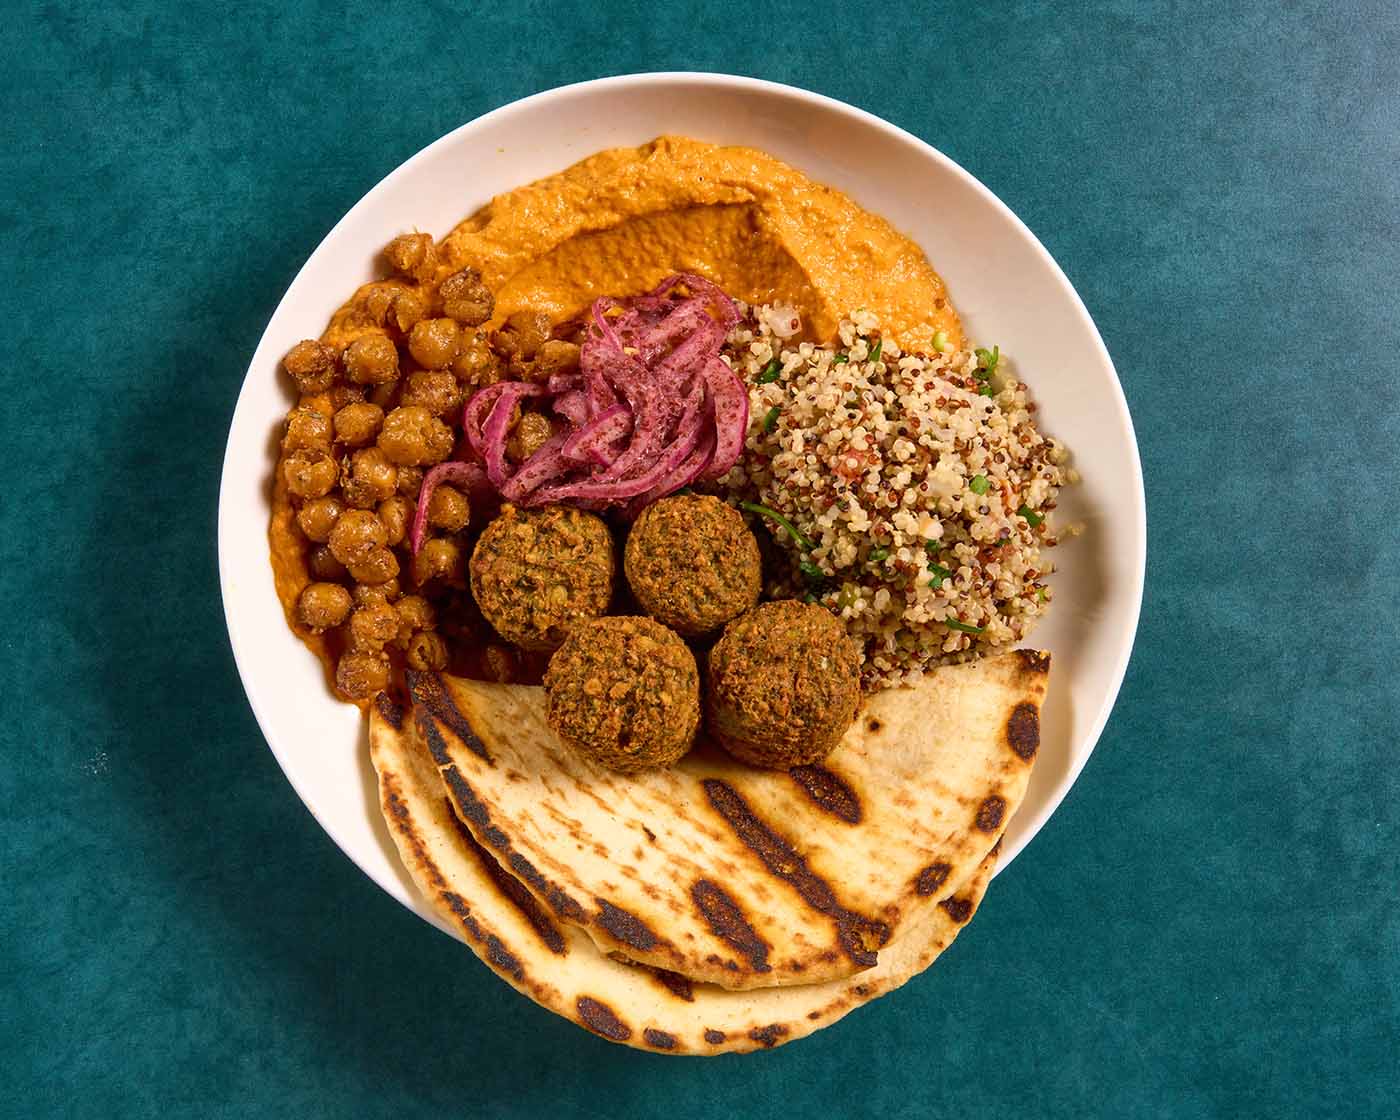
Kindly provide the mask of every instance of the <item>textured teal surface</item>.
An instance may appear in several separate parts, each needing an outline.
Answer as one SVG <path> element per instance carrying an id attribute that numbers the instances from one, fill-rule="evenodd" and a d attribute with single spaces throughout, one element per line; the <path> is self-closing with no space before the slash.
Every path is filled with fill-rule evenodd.
<path id="1" fill-rule="evenodd" d="M 513 3 L 484 14 L 437 5 L 132 2 L 121 15 L 70 5 L 9 5 L 0 32 L 0 237 L 7 335 L 0 544 L 0 677 L 5 683 L 0 804 L 0 1116 L 297 1116 L 1385 1116 L 1400 1097 L 1400 608 L 1400 398 L 1400 11 L 1395 4 L 971 4 L 933 8 L 788 2 L 744 8 Z M 222 443 L 244 367 L 283 288 L 329 226 L 385 172 L 454 125 L 526 93 L 599 74 L 666 68 L 718 69 L 789 81 L 856 103 L 925 137 L 979 176 L 1037 231 L 1085 298 L 1117 363 L 1138 425 L 1148 489 L 1151 547 L 1143 627 L 1118 707 L 1087 770 L 1059 813 L 993 891 L 969 933 L 928 976 L 810 1040 L 766 1055 L 704 1063 L 639 1055 L 604 1043 L 513 996 L 463 950 L 388 899 L 336 851 L 284 782 L 245 705 L 223 632 L 215 570 L 214 511 Z"/>

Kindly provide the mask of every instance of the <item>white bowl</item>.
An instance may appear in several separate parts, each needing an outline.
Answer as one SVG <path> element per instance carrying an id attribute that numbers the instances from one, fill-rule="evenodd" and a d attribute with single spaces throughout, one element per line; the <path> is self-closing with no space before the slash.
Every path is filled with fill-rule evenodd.
<path id="1" fill-rule="evenodd" d="M 317 661 L 288 630 L 274 589 L 266 539 L 275 434 L 292 400 L 277 365 L 298 339 L 315 336 L 358 284 L 372 278 L 377 251 L 394 235 L 414 226 L 440 237 L 494 195 L 560 170 L 600 148 L 643 143 L 665 132 L 762 149 L 850 195 L 920 243 L 944 279 L 973 341 L 1002 347 L 1041 405 L 1041 425 L 1069 445 L 1084 482 L 1061 493 L 1060 522 L 1083 521 L 1085 534 L 1057 551 L 1054 606 L 1030 642 L 1054 652 L 1050 694 L 1043 714 L 1041 751 L 1026 801 L 1006 832 L 998 871 L 1004 871 L 1053 813 L 1079 774 L 1102 731 L 1125 672 L 1138 620 L 1145 570 L 1146 524 L 1141 468 L 1130 417 L 1113 365 L 1082 302 L 1048 252 L 1006 206 L 972 176 L 921 140 L 861 110 L 791 87 L 731 76 L 677 73 L 626 76 L 574 85 L 528 97 L 464 125 L 421 151 L 381 181 L 334 227 L 304 265 L 275 311 L 251 362 L 231 424 L 220 492 L 219 549 L 222 590 L 232 647 L 251 706 L 270 747 L 299 796 L 341 849 L 387 892 L 437 925 L 404 874 L 380 817 L 360 712 L 331 698 Z"/>

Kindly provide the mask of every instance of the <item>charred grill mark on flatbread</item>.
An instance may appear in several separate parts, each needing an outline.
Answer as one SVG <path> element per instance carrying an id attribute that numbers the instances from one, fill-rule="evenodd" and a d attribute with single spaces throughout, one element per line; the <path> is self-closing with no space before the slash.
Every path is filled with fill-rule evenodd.
<path id="1" fill-rule="evenodd" d="M 888 940 L 890 931 L 886 924 L 851 911 L 840 904 L 830 886 L 808 867 L 804 857 L 757 816 L 738 792 L 725 782 L 713 778 L 703 780 L 702 785 L 711 803 L 742 842 L 756 854 L 768 870 L 791 885 L 808 905 L 831 918 L 837 926 L 839 943 L 854 962 L 863 967 L 873 967 L 877 961 L 876 950 Z"/>
<path id="2" fill-rule="evenodd" d="M 576 1002 L 580 1020 L 587 1028 L 608 1039 L 617 1042 L 624 1042 L 631 1037 L 632 1031 L 607 1004 L 588 996 L 580 996 Z"/>
<path id="3" fill-rule="evenodd" d="M 788 774 L 816 806 L 849 824 L 858 824 L 862 820 L 863 812 L 859 799 L 855 792 L 841 777 L 824 767 L 812 765 L 794 766 Z"/>
<path id="4" fill-rule="evenodd" d="M 943 900 L 938 905 L 943 908 L 952 920 L 960 924 L 966 922 L 971 915 L 973 906 L 970 900 L 954 896 Z"/>
<path id="5" fill-rule="evenodd" d="M 991 795 L 984 799 L 979 806 L 975 822 L 978 829 L 984 832 L 994 832 L 1001 824 L 1005 815 L 1006 805 L 1005 799 L 998 795 Z"/>
<path id="6" fill-rule="evenodd" d="M 646 1028 L 643 1032 L 644 1041 L 649 1045 L 657 1049 L 668 1051 L 676 1050 L 677 1040 L 672 1034 L 652 1028 Z"/>
<path id="7" fill-rule="evenodd" d="M 1020 660 L 1024 671 L 1032 673 L 1046 674 L 1049 672 L 1051 657 L 1048 652 L 1028 649 L 1019 649 L 1015 651 Z"/>
<path id="8" fill-rule="evenodd" d="M 694 993 L 691 981 L 686 977 L 678 973 L 666 969 L 652 968 L 651 972 L 655 977 L 669 992 L 685 1002 L 694 1002 Z"/>
<path id="9" fill-rule="evenodd" d="M 724 1032 L 712 1029 L 706 1029 L 703 1034 L 704 1040 L 712 1045 L 717 1045 L 726 1041 L 727 1036 Z"/>
<path id="10" fill-rule="evenodd" d="M 747 958 L 754 971 L 760 973 L 772 971 L 767 959 L 770 947 L 750 924 L 739 904 L 720 887 L 709 880 L 701 879 L 694 884 L 691 892 L 693 901 L 715 935 L 727 942 Z"/>
<path id="11" fill-rule="evenodd" d="M 951 871 L 950 863 L 940 861 L 926 867 L 920 872 L 915 881 L 915 892 L 922 896 L 929 896 L 936 892 L 945 882 Z"/>
<path id="12" fill-rule="evenodd" d="M 537 900 L 521 882 L 506 872 L 490 852 L 477 841 L 470 831 L 457 817 L 450 798 L 446 798 L 447 810 L 456 831 L 465 846 L 472 851 L 497 888 L 524 917 L 550 951 L 563 956 L 568 950 L 562 933 L 550 920 Z"/>
<path id="13" fill-rule="evenodd" d="M 424 708 L 440 723 L 454 734 L 474 753 L 490 764 L 492 759 L 484 744 L 456 706 L 440 677 L 436 674 L 407 670 L 404 676 L 416 706 Z"/>
<path id="14" fill-rule="evenodd" d="M 764 1027 L 758 1027 L 751 1029 L 748 1033 L 749 1038 L 759 1043 L 766 1048 L 773 1048 L 781 1037 L 788 1033 L 788 1028 L 784 1025 L 775 1023 Z"/>
<path id="15" fill-rule="evenodd" d="M 1040 742 L 1038 709 L 1034 703 L 1022 702 L 1016 706 L 1008 720 L 1006 730 L 1007 740 L 1013 751 L 1024 761 L 1030 761 L 1036 755 Z"/>
<path id="16" fill-rule="evenodd" d="M 415 706 L 415 723 L 451 794 L 455 809 L 480 830 L 480 840 L 504 856 L 511 873 L 542 894 L 559 916 L 571 921 L 582 921 L 586 916 L 582 906 L 539 872 L 529 860 L 514 850 L 508 837 L 491 823 L 488 810 L 452 763 L 446 744 L 430 710 L 425 707 Z"/>
<path id="17" fill-rule="evenodd" d="M 396 780 L 389 774 L 381 778 L 383 793 L 382 803 L 394 821 L 394 826 L 410 847 L 420 868 L 424 870 L 440 900 L 449 910 L 470 939 L 485 948 L 488 962 L 520 983 L 524 980 L 525 971 L 522 963 L 495 934 L 485 932 L 471 912 L 470 907 L 460 895 L 448 889 L 445 879 L 430 855 L 427 846 L 415 827 L 409 806 L 398 789 Z"/>
<path id="18" fill-rule="evenodd" d="M 598 907 L 597 924 L 617 941 L 639 950 L 649 951 L 658 945 L 660 940 L 652 930 L 636 915 L 601 898 L 595 898 Z"/>
<path id="19" fill-rule="evenodd" d="M 375 706 L 379 713 L 394 730 L 401 730 L 404 713 L 403 706 L 386 692 L 382 691 L 375 697 Z"/>

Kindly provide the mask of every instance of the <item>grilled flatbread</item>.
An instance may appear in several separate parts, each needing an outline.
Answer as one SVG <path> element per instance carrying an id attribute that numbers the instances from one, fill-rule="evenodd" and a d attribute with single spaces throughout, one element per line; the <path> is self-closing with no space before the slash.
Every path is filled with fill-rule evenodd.
<path id="1" fill-rule="evenodd" d="M 546 725 L 544 696 L 539 688 L 481 683 L 432 674 L 410 674 L 414 725 L 442 778 L 457 815 L 478 842 L 523 885 L 555 926 L 582 928 L 602 952 L 733 990 L 830 982 L 874 969 L 919 929 L 945 895 L 973 879 L 1023 798 L 1039 740 L 1038 717 L 1048 677 L 1048 654 L 1018 651 L 971 663 L 939 667 L 913 688 L 890 689 L 871 698 L 843 742 L 824 764 L 782 772 L 753 769 L 702 743 L 676 767 L 625 777 L 600 769 L 567 749 Z"/>
<path id="2" fill-rule="evenodd" d="M 407 714 L 388 705 L 370 713 L 371 758 L 378 774 L 383 813 L 404 863 L 419 890 L 451 929 L 499 976 L 536 1003 L 612 1041 L 661 1053 L 708 1054 L 769 1048 L 800 1038 L 836 1021 L 851 1010 L 899 986 L 931 964 L 975 913 L 992 873 L 995 853 L 986 854 L 960 889 L 935 892 L 939 904 L 923 911 L 898 941 L 882 952 L 878 964 L 853 979 L 741 992 L 691 982 L 679 975 L 603 956 L 579 926 L 557 920 L 457 819 L 435 760 L 412 732 Z"/>

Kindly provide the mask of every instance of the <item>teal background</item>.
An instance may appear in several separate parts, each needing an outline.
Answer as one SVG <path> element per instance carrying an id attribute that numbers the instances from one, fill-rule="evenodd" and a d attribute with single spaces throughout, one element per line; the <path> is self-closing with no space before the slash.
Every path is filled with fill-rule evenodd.
<path id="1" fill-rule="evenodd" d="M 0 678 L 5 682 L 0 777 L 0 1116 L 16 1117 L 212 1116 L 745 1117 L 784 1116 L 1393 1116 L 1400 1087 L 1400 708 L 1397 701 L 1400 196 L 1400 9 L 1393 3 L 882 6 L 878 13 L 823 0 L 744 7 L 520 2 L 481 10 L 437 5 L 132 2 L 121 15 L 78 4 L 8 4 L 0 28 L 0 245 L 6 391 L 0 423 Z M 604 1043 L 515 997 L 463 950 L 384 896 L 333 847 L 284 781 L 245 704 L 223 631 L 213 523 L 223 439 L 246 364 L 280 293 L 325 232 L 375 181 L 429 141 L 475 115 L 536 90 L 608 73 L 671 68 L 722 70 L 791 82 L 858 104 L 926 138 L 980 177 L 1036 231 L 1084 296 L 1117 363 L 1138 428 L 1148 489 L 1151 552 L 1141 632 L 1117 709 L 1082 779 L 1043 833 L 995 887 L 970 932 L 925 978 L 809 1040 L 768 1054 L 703 1062 L 639 1055 Z"/>

